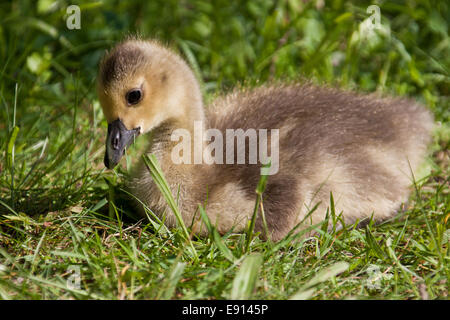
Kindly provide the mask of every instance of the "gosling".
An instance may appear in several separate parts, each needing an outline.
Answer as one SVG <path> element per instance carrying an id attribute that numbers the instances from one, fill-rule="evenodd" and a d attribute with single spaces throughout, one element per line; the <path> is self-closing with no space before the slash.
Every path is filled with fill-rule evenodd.
<path id="1" fill-rule="evenodd" d="M 118 164 L 126 149 L 138 135 L 146 135 L 148 146 L 144 152 L 155 155 L 174 197 L 177 201 L 184 223 L 199 235 L 205 235 L 207 231 L 198 211 L 199 204 L 203 206 L 208 217 L 220 233 L 243 232 L 247 228 L 255 207 L 255 189 L 261 177 L 261 170 L 276 163 L 278 171 L 269 173 L 263 197 L 265 225 L 260 213 L 256 220 L 255 229 L 275 241 L 282 239 L 296 226 L 296 233 L 311 224 L 317 224 L 325 219 L 332 193 L 336 214 L 341 214 L 346 225 L 372 217 L 379 222 L 393 216 L 403 203 L 407 201 L 414 175 L 426 154 L 433 122 L 430 112 L 416 102 L 403 98 L 387 98 L 308 84 L 285 84 L 265 85 L 251 89 L 242 88 L 217 98 L 205 109 L 199 84 L 189 66 L 181 57 L 159 42 L 131 39 L 120 43 L 106 54 L 100 63 L 97 90 L 102 109 L 108 123 L 108 134 L 106 139 L 105 166 L 111 169 Z M 182 129 L 194 138 L 199 124 L 202 130 L 214 129 L 225 137 L 227 129 L 242 130 L 278 129 L 278 135 L 266 138 L 268 157 L 255 163 L 248 163 L 251 147 L 234 147 L 234 155 L 245 154 L 246 163 L 212 163 L 208 161 L 173 161 L 174 148 L 179 148 L 181 142 L 173 137 L 177 129 Z M 137 203 L 137 210 L 144 215 L 144 205 L 160 216 L 168 227 L 176 226 L 175 217 L 140 157 L 135 164 L 127 184 Z M 222 155 L 226 158 L 226 148 L 217 148 L 210 155 L 209 159 Z M 207 151 L 211 140 L 202 136 L 199 143 Z M 195 152 L 192 145 L 182 157 Z M 269 157 L 277 151 L 280 159 Z"/>

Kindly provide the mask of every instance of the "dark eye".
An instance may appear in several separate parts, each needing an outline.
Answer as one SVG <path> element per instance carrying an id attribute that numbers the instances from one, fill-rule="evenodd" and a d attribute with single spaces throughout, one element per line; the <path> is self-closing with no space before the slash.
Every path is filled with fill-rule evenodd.
<path id="1" fill-rule="evenodd" d="M 142 98 L 142 94 L 141 89 L 131 89 L 126 95 L 126 99 L 128 104 L 130 105 L 134 105 L 138 103 L 141 99 Z"/>

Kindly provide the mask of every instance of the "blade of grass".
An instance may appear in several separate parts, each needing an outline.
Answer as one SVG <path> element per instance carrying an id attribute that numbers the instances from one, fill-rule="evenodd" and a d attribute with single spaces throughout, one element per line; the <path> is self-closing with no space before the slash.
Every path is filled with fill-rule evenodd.
<path id="1" fill-rule="evenodd" d="M 31 270 L 31 274 L 33 274 L 36 266 L 36 261 L 38 253 L 41 247 L 46 235 L 47 230 L 44 230 L 44 231 L 40 239 L 33 255 L 32 262 L 31 261 L 32 266 Z"/>
<path id="2" fill-rule="evenodd" d="M 199 205 L 199 211 L 201 216 L 207 227 L 210 236 L 212 241 L 214 242 L 219 250 L 228 261 L 235 263 L 236 259 L 231 250 L 227 247 L 222 238 L 215 227 L 211 225 L 209 218 L 201 205 Z"/>
<path id="3" fill-rule="evenodd" d="M 148 169 L 154 181 L 164 197 L 175 216 L 179 226 L 181 227 L 186 241 L 188 242 L 192 250 L 195 260 L 198 260 L 198 255 L 189 235 L 189 233 L 183 220 L 181 214 L 175 201 L 171 191 L 160 167 L 155 156 L 153 155 L 143 155 L 144 162 Z"/>
<path id="4" fill-rule="evenodd" d="M 401 270 L 404 276 L 409 283 L 417 298 L 420 298 L 420 294 L 416 286 L 413 282 L 412 277 L 413 276 L 420 281 L 424 281 L 422 277 L 419 276 L 415 273 L 400 263 L 400 262 L 392 247 L 392 239 L 388 238 L 386 242 L 386 246 L 388 251 L 389 256 Z"/>
<path id="5" fill-rule="evenodd" d="M 247 236 L 247 240 L 245 248 L 245 252 L 249 252 L 250 244 L 254 236 L 254 230 L 256 222 L 257 215 L 260 207 L 260 203 L 262 202 L 262 195 L 266 187 L 268 176 L 269 175 L 263 174 L 262 173 L 256 189 L 255 191 L 256 193 L 256 198 L 254 210 L 251 221 L 246 233 Z M 264 165 L 262 170 L 260 171 L 263 172 L 268 172 L 271 165 L 270 161 L 268 164 Z"/>
<path id="6" fill-rule="evenodd" d="M 165 278 L 163 285 L 162 284 L 163 289 L 160 293 L 160 297 L 159 295 L 158 298 L 167 299 L 165 300 L 172 298 L 175 292 L 177 284 L 181 278 L 182 275 L 186 265 L 185 263 L 177 261 L 175 261 L 172 266 Z"/>
<path id="7" fill-rule="evenodd" d="M 263 260 L 261 254 L 253 254 L 246 257 L 243 262 L 239 270 L 234 279 L 231 292 L 230 299 L 235 300 L 239 300 L 248 299 L 251 297 L 256 285 L 256 281 L 259 273 L 259 270 L 262 264 Z"/>
<path id="8" fill-rule="evenodd" d="M 366 237 L 366 241 L 368 245 L 368 249 L 375 253 L 375 255 L 379 258 L 384 260 L 386 259 L 386 255 L 385 253 L 377 242 L 370 230 L 368 226 L 367 225 L 365 231 Z"/>
<path id="9" fill-rule="evenodd" d="M 322 270 L 318 273 L 311 279 L 295 294 L 289 299 L 294 300 L 302 300 L 310 298 L 314 294 L 315 290 L 311 288 L 318 286 L 317 285 L 330 279 L 345 271 L 349 269 L 349 263 L 341 261 L 334 264 L 333 265 Z"/>

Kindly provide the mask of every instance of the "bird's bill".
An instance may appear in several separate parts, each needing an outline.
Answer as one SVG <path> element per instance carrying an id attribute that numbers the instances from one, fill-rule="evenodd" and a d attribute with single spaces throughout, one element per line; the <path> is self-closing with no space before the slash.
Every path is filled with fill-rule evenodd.
<path id="1" fill-rule="evenodd" d="M 106 142 L 106 149 L 105 153 L 104 162 L 105 166 L 109 169 L 113 169 L 118 163 L 121 159 L 125 152 L 125 149 L 134 142 L 135 137 L 139 136 L 140 128 L 136 128 L 128 130 L 120 119 L 118 119 L 108 124 L 108 132 Z"/>

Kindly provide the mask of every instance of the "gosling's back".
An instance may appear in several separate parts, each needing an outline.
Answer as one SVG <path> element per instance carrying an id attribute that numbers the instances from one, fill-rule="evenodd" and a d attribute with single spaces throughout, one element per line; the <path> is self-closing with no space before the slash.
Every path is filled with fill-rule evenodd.
<path id="1" fill-rule="evenodd" d="M 331 192 L 333 193 L 337 215 L 342 212 L 347 224 L 374 215 L 375 219 L 382 220 L 392 216 L 403 202 L 407 201 L 413 173 L 417 168 L 425 155 L 433 122 L 430 112 L 415 102 L 403 98 L 381 98 L 374 94 L 366 95 L 331 88 L 308 85 L 264 86 L 250 90 L 239 90 L 215 101 L 207 112 L 209 127 L 220 129 L 224 134 L 226 129 L 279 129 L 279 172 L 269 177 L 264 197 L 265 216 L 273 239 L 278 239 L 284 235 L 301 220 L 315 204 L 321 203 L 308 222 L 317 223 L 324 219 Z M 248 201 L 254 201 L 255 187 L 260 177 L 260 167 L 252 165 L 218 165 L 205 180 L 210 182 L 211 200 L 218 199 L 223 202 L 232 185 L 244 192 Z M 227 205 L 211 204 L 212 208 L 225 211 Z M 262 220 L 257 226 L 262 231 Z M 242 207 L 248 207 L 243 202 Z"/>

